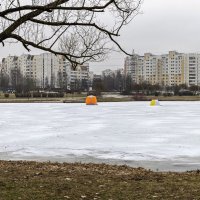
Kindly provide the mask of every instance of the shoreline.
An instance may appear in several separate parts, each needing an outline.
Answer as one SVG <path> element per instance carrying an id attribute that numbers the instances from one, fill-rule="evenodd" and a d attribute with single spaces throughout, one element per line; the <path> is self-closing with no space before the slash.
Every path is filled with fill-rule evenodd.
<path id="1" fill-rule="evenodd" d="M 129 160 L 115 159 L 111 159 L 97 158 L 92 156 L 86 155 L 79 156 L 71 154 L 64 156 L 66 157 L 58 156 L 23 156 L 15 154 L 16 155 L 10 155 L 13 153 L 9 152 L 11 153 L 0 153 L 1 160 L 4 161 L 13 161 L 17 162 L 21 161 L 36 162 L 43 163 L 50 162 L 55 163 L 53 162 L 60 163 L 65 163 L 74 164 L 72 163 L 88 164 L 92 163 L 102 165 L 100 164 L 112 165 L 121 166 L 126 165 L 127 167 L 136 168 L 140 167 L 155 172 L 172 172 L 183 173 L 187 171 L 198 170 L 200 169 L 200 157 L 187 157 L 168 160 Z"/>
<path id="2" fill-rule="evenodd" d="M 97 97 L 98 102 L 131 102 L 146 101 L 150 101 L 153 99 L 157 99 L 160 101 L 200 101 L 200 96 L 174 96 L 170 97 L 156 96 L 145 96 L 145 98 L 141 99 L 134 99 L 134 97 L 128 96 L 125 96 L 121 97 Z M 85 97 L 72 97 L 68 98 L 25 98 L 0 98 L 0 103 L 85 103 Z"/>

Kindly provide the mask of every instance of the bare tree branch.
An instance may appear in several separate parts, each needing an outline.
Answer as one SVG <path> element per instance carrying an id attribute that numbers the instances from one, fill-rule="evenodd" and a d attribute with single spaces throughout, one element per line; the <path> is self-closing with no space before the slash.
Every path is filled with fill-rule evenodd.
<path id="1" fill-rule="evenodd" d="M 129 55 L 115 39 L 120 36 L 121 29 L 126 25 L 138 14 L 142 0 L 92 0 L 88 1 L 82 0 L 38 0 L 37 5 L 33 2 L 36 0 L 2 0 L 0 7 L 0 41 L 4 46 L 4 42 L 10 42 L 17 41 L 21 43 L 27 51 L 30 51 L 30 46 L 41 50 L 50 52 L 59 55 L 63 55 L 69 61 L 75 64 L 91 61 L 96 61 L 103 60 L 110 51 L 116 48 Z"/>

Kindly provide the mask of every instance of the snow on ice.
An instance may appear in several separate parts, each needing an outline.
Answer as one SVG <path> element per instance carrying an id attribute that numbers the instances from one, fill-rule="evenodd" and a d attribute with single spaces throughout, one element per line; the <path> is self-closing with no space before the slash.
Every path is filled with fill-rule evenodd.
<path id="1" fill-rule="evenodd" d="M 200 157 L 200 102 L 161 102 L 161 106 L 153 107 L 149 106 L 149 102 L 128 102 L 126 103 L 101 103 L 97 106 L 87 106 L 83 104 L 0 104 L 0 157 L 4 156 L 7 159 L 23 159 L 27 157 L 43 157 L 47 159 L 51 157 L 67 158 L 69 155 L 78 156 L 90 156 L 99 159 L 111 159 L 131 161 L 184 161 L 186 164 L 189 159 Z"/>

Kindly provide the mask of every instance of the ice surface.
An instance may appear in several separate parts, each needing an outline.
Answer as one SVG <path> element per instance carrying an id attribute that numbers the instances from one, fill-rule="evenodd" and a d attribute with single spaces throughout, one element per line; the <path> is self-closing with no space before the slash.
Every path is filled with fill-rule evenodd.
<path id="1" fill-rule="evenodd" d="M 70 155 L 77 156 L 90 156 L 99 159 L 113 159 L 131 161 L 181 161 L 187 164 L 191 158 L 197 158 L 200 164 L 200 102 L 161 102 L 161 106 L 153 107 L 149 106 L 149 102 L 129 102 L 125 103 L 99 103 L 98 106 L 87 106 L 84 104 L 24 104 L 0 104 L 0 155 L 7 155 L 7 159 L 17 158 L 22 159 L 28 157 L 53 157 L 66 158 Z"/>

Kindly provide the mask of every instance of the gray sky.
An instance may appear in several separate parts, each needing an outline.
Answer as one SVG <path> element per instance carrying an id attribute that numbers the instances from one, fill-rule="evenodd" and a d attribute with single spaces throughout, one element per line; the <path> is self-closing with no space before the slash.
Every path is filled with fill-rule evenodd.
<path id="1" fill-rule="evenodd" d="M 134 48 L 136 53 L 141 54 L 147 52 L 151 52 L 155 54 L 161 54 L 166 53 L 170 50 L 176 50 L 180 52 L 200 52 L 200 0 L 144 0 L 141 10 L 142 14 L 136 16 L 134 20 L 126 27 L 124 29 L 119 40 L 120 44 L 128 51 L 131 52 Z M 99 63 L 90 63 L 91 70 L 98 74 L 104 69 L 108 68 L 113 69 L 121 68 L 123 67 L 125 55 L 123 54 L 112 53 L 107 61 Z M 0 47 L 0 58 L 5 57 L 9 55 L 20 55 L 28 52 L 20 45 L 12 44 L 5 47 Z M 30 54 L 37 54 L 41 52 L 37 50 L 33 50 Z"/>
<path id="2" fill-rule="evenodd" d="M 124 30 L 122 36 L 119 41 L 126 50 L 130 52 L 134 49 L 136 53 L 141 54 L 147 52 L 151 52 L 155 54 L 161 54 L 166 53 L 170 50 L 176 50 L 180 52 L 200 52 L 200 0 L 144 0 L 141 10 L 143 14 L 138 15 Z M 110 59 L 103 63 L 95 64 L 94 70 L 99 73 L 103 69 L 109 68 L 113 69 L 123 67 L 125 55 L 111 54 Z"/>

